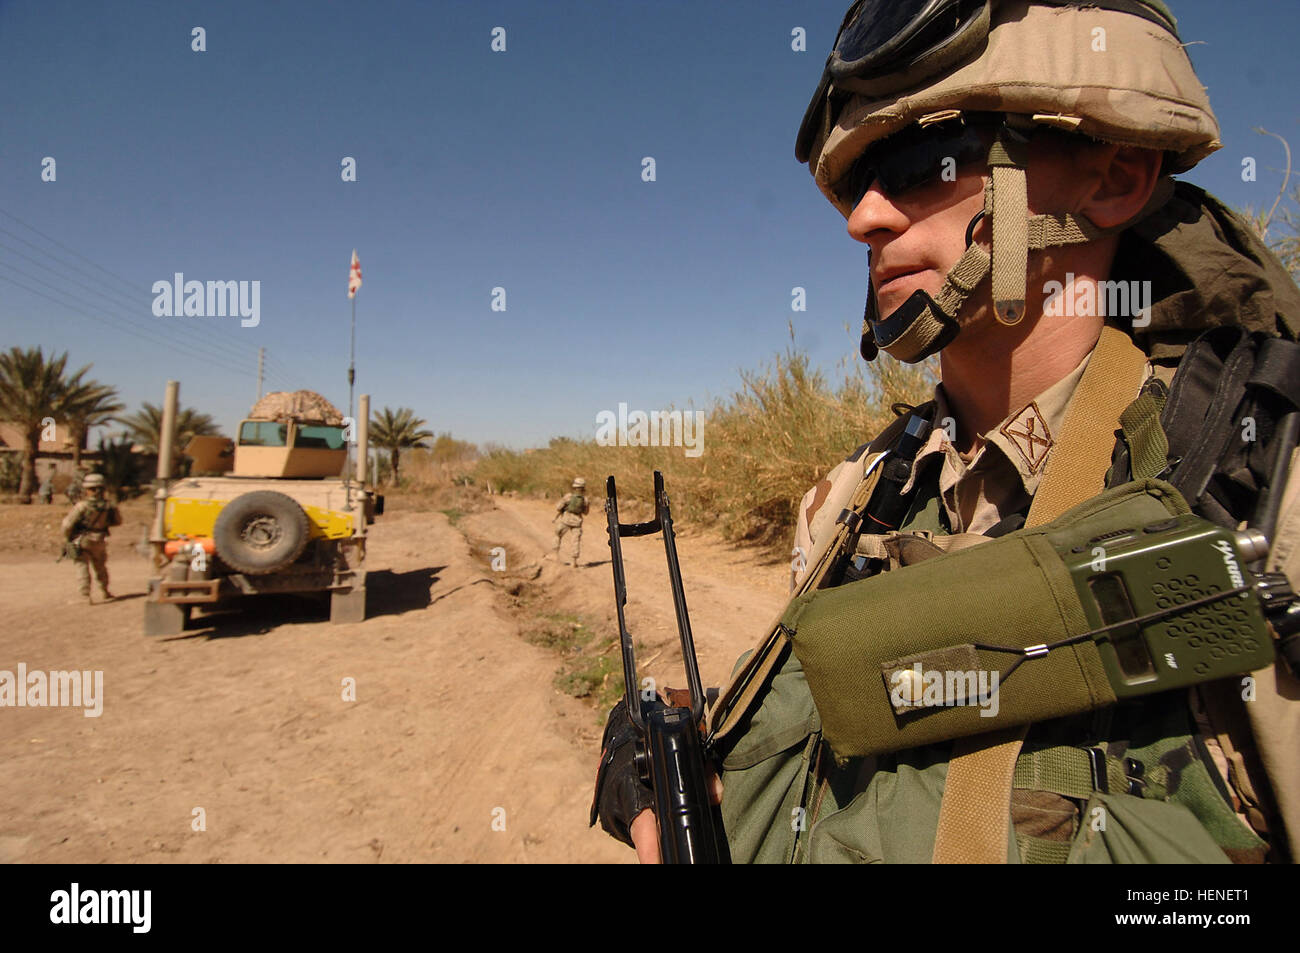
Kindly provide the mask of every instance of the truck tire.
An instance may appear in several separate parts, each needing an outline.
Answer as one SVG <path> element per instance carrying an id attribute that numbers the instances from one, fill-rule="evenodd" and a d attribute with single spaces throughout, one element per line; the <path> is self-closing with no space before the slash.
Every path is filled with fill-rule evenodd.
<path id="1" fill-rule="evenodd" d="M 239 572 L 256 575 L 271 573 L 293 563 L 304 551 L 310 535 L 310 524 L 306 514 L 296 501 L 284 494 L 273 491 L 254 491 L 237 497 L 222 509 L 214 524 L 213 537 L 217 555 L 231 568 Z"/>

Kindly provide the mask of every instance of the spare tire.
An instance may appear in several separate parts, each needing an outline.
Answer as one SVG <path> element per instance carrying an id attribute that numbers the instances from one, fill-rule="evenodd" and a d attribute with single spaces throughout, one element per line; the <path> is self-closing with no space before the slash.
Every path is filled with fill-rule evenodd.
<path id="1" fill-rule="evenodd" d="M 310 524 L 306 514 L 296 501 L 284 494 L 273 491 L 254 491 L 237 497 L 222 509 L 214 524 L 213 535 L 217 555 L 231 568 L 247 574 L 264 574 L 276 571 L 292 563 L 303 553 L 310 536 Z"/>

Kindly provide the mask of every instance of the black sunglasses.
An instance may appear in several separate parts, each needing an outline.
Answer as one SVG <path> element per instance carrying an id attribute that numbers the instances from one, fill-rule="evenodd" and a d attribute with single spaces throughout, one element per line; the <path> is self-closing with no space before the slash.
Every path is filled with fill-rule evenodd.
<path id="1" fill-rule="evenodd" d="M 836 187 L 837 193 L 855 208 L 877 180 L 886 196 L 894 197 L 938 179 L 946 172 L 968 164 L 986 159 L 996 133 L 995 121 L 965 119 L 946 121 L 925 127 L 914 126 L 873 144 L 855 161 Z"/>

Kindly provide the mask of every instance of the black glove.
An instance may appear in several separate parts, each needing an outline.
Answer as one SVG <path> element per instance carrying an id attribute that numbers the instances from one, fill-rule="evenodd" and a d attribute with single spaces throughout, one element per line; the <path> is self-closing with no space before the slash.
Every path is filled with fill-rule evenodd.
<path id="1" fill-rule="evenodd" d="M 620 700 L 611 711 L 604 732 L 601 757 L 590 815 L 590 826 L 594 826 L 598 818 L 604 830 L 616 839 L 630 846 L 635 846 L 630 835 L 630 823 L 643 810 L 654 806 L 654 790 L 641 778 L 635 763 L 636 744 L 638 733 L 628 714 L 625 700 Z"/>

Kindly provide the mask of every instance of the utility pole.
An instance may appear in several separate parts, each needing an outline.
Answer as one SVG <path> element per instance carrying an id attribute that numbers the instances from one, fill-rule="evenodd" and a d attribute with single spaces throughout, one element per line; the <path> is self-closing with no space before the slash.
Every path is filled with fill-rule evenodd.
<path id="1" fill-rule="evenodd" d="M 259 347 L 257 397 L 259 401 L 263 394 L 263 387 L 264 347 Z"/>

